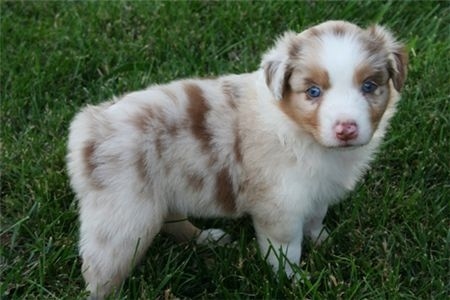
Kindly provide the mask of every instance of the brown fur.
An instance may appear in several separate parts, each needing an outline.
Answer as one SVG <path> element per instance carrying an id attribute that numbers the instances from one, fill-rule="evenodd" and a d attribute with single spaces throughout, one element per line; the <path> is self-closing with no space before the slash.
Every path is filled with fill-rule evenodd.
<path id="1" fill-rule="evenodd" d="M 208 106 L 207 101 L 204 97 L 203 93 L 199 86 L 191 83 L 185 85 L 185 91 L 189 100 L 188 115 L 191 122 L 191 129 L 194 136 L 198 139 L 201 144 L 203 150 L 207 152 L 211 151 L 210 143 L 212 139 L 212 135 L 209 131 L 207 127 L 206 120 L 206 116 L 209 110 Z"/>
<path id="2" fill-rule="evenodd" d="M 315 84 L 322 88 L 323 91 L 330 88 L 330 83 L 329 79 L 328 72 L 322 68 L 317 66 L 314 66 L 307 69 L 309 70 L 305 70 L 306 76 L 305 75 L 305 80 L 309 85 Z"/>
<path id="3" fill-rule="evenodd" d="M 147 161 L 145 152 L 139 152 L 137 155 L 137 159 L 135 163 L 136 168 L 139 179 L 148 184 L 150 181 L 150 179 L 147 168 L 147 164 L 146 161 Z"/>
<path id="4" fill-rule="evenodd" d="M 153 109 L 149 106 L 145 106 L 141 109 L 140 113 L 134 116 L 132 121 L 136 128 L 137 128 L 144 133 L 147 129 L 151 120 L 153 119 L 155 114 Z"/>
<path id="5" fill-rule="evenodd" d="M 298 98 L 306 96 L 293 92 L 289 92 L 283 100 L 279 104 L 282 111 L 293 121 L 309 132 L 313 134 L 317 131 L 319 126 L 318 121 L 318 112 L 320 105 L 320 100 L 313 100 L 318 102 L 310 105 L 315 105 L 315 107 L 312 111 L 308 112 L 302 110 L 298 105 L 298 101 L 302 101 Z"/>
<path id="6" fill-rule="evenodd" d="M 218 201 L 226 213 L 233 213 L 236 209 L 236 205 L 235 201 L 236 197 L 229 172 L 225 167 L 217 174 L 216 181 L 216 197 Z"/>
<path id="7" fill-rule="evenodd" d="M 102 189 L 103 187 L 102 183 L 96 178 L 94 176 L 94 171 L 98 168 L 97 164 L 95 160 L 95 153 L 97 150 L 97 146 L 95 142 L 91 141 L 87 142 L 87 143 L 83 149 L 83 157 L 85 164 L 85 171 L 88 178 L 90 178 L 93 187 L 97 189 Z"/>
<path id="8" fill-rule="evenodd" d="M 237 126 L 235 130 L 235 135 L 234 148 L 235 158 L 238 163 L 242 163 L 242 159 L 241 139 L 238 128 Z"/>
<path id="9" fill-rule="evenodd" d="M 187 180 L 188 185 L 195 191 L 197 191 L 197 192 L 202 190 L 204 185 L 204 178 L 196 174 L 187 174 L 186 178 Z"/>

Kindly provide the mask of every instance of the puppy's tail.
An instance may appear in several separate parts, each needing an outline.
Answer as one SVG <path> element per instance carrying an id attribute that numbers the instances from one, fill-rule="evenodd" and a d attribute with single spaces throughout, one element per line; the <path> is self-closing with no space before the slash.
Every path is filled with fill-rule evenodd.
<path id="1" fill-rule="evenodd" d="M 88 183 L 92 185 L 92 174 L 94 167 L 94 155 L 99 146 L 112 132 L 112 126 L 105 113 L 105 106 L 111 104 L 107 103 L 99 106 L 87 106 L 75 116 L 70 126 L 68 141 L 68 152 L 66 158 L 67 166 L 71 184 L 78 196 L 82 197 Z"/>

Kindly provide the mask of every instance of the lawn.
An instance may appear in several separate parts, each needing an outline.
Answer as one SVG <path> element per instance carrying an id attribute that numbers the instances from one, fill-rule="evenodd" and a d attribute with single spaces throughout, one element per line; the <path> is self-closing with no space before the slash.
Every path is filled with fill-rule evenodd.
<path id="1" fill-rule="evenodd" d="M 194 220 L 200 226 L 221 226 L 236 239 L 234 246 L 212 248 L 191 243 L 179 245 L 166 236 L 158 236 L 143 261 L 123 285 L 119 297 L 125 299 L 248 299 L 448 299 L 450 292 L 450 104 L 450 2 L 370 2 L 280 2 L 130 2 L 17 2 L 1 1 L 1 56 L 0 73 L 1 95 L 1 201 L 0 298 L 5 299 L 81 299 L 86 297 L 77 252 L 77 224 L 76 202 L 69 186 L 64 160 L 69 122 L 74 115 L 86 103 L 97 103 L 129 91 L 179 78 L 252 71 L 258 68 L 261 55 L 279 34 L 288 29 L 299 31 L 308 26 L 330 19 L 345 19 L 364 26 L 378 22 L 392 29 L 407 45 L 410 57 L 409 73 L 402 100 L 387 137 L 370 171 L 346 199 L 331 209 L 325 221 L 332 237 L 317 249 L 306 243 L 301 265 L 304 282 L 293 284 L 283 278 L 277 280 L 258 253 L 251 222 L 246 218 L 239 220 Z"/>

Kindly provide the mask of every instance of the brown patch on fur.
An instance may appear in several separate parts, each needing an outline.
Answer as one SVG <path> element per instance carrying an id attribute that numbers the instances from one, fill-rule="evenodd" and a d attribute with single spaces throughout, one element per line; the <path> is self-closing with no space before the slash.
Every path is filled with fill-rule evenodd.
<path id="1" fill-rule="evenodd" d="M 307 31 L 308 36 L 311 37 L 319 38 L 323 33 L 322 31 L 318 29 L 313 27 L 314 28 L 309 28 Z"/>
<path id="2" fill-rule="evenodd" d="M 243 195 L 249 202 L 244 205 L 249 205 L 250 207 L 254 205 L 258 205 L 258 203 L 272 197 L 273 186 L 270 186 L 266 181 L 255 179 L 253 175 L 251 179 L 248 177 L 243 179 L 239 187 L 239 193 Z M 258 170 L 254 168 L 253 174 L 258 174 Z"/>
<path id="3" fill-rule="evenodd" d="M 212 135 L 209 131 L 207 127 L 206 115 L 210 109 L 201 89 L 197 84 L 189 83 L 185 85 L 185 91 L 187 95 L 189 101 L 189 105 L 187 110 L 189 118 L 191 122 L 191 130 L 193 134 L 199 141 L 204 151 L 210 151 L 211 147 L 210 143 L 212 139 Z"/>
<path id="4" fill-rule="evenodd" d="M 95 161 L 95 154 L 97 147 L 96 143 L 93 141 L 88 141 L 84 148 L 83 149 L 82 156 L 83 154 L 83 160 L 85 164 L 85 170 L 87 177 L 89 177 L 93 186 L 99 189 L 103 188 L 103 187 L 100 181 L 95 178 L 94 179 L 93 173 L 97 167 L 97 165 Z"/>
<path id="5" fill-rule="evenodd" d="M 379 86 L 384 85 L 386 84 L 388 79 L 388 75 L 386 71 L 378 70 L 370 65 L 368 64 L 362 64 L 356 68 L 353 79 L 354 84 L 358 87 L 360 87 L 362 83 L 366 80 L 370 80 L 377 84 Z"/>
<path id="6" fill-rule="evenodd" d="M 284 98 L 286 94 L 290 91 L 291 91 L 291 87 L 289 83 L 289 81 L 293 71 L 293 68 L 286 68 L 284 76 L 283 88 L 282 93 L 282 98 Z"/>
<path id="7" fill-rule="evenodd" d="M 161 132 L 160 134 L 161 136 L 167 133 L 169 135 L 174 138 L 178 133 L 178 132 L 182 127 L 183 126 L 188 126 L 187 124 L 187 120 L 169 120 L 161 111 L 160 113 L 156 115 L 156 117 L 158 121 L 161 125 Z"/>
<path id="8" fill-rule="evenodd" d="M 382 108 L 370 105 L 370 117 L 371 121 L 372 129 L 375 130 L 378 128 L 378 125 L 384 113 L 387 103 Z"/>
<path id="9" fill-rule="evenodd" d="M 158 157 L 158 159 L 161 159 L 164 151 L 164 148 L 162 138 L 162 133 L 158 133 L 155 138 L 155 141 L 154 139 L 156 153 Z"/>
<path id="10" fill-rule="evenodd" d="M 95 170 L 96 166 L 96 165 L 94 162 L 94 157 L 93 159 L 96 149 L 96 143 L 91 141 L 87 143 L 87 144 L 83 149 L 83 157 L 85 162 L 87 174 L 91 175 L 94 170 Z"/>
<path id="11" fill-rule="evenodd" d="M 301 43 L 297 41 L 295 41 L 289 45 L 289 49 L 288 54 L 289 52 L 289 58 L 293 60 L 298 59 L 300 55 L 301 49 Z"/>
<path id="12" fill-rule="evenodd" d="M 369 106 L 370 104 L 370 116 L 372 127 L 375 131 L 378 127 L 378 125 L 386 109 L 389 104 L 389 101 L 391 101 L 390 92 L 390 88 L 380 87 L 379 95 L 367 95 Z"/>
<path id="13" fill-rule="evenodd" d="M 172 136 L 176 136 L 179 129 L 180 128 L 176 125 L 178 124 L 171 124 L 168 128 L 168 133 Z"/>
<path id="14" fill-rule="evenodd" d="M 348 32 L 348 28 L 346 24 L 335 24 L 332 28 L 333 35 L 334 34 L 340 36 L 346 35 L 345 34 Z"/>
<path id="15" fill-rule="evenodd" d="M 180 123 L 176 122 L 174 122 L 172 123 L 167 125 L 167 130 L 168 134 L 172 137 L 176 137 L 176 136 L 180 130 L 181 129 L 184 127 L 188 127 L 188 123 L 186 120 L 182 120 Z"/>
<path id="16" fill-rule="evenodd" d="M 175 121 L 170 122 L 167 117 L 164 113 L 161 107 L 155 106 L 146 105 L 142 106 L 139 112 L 135 113 L 131 121 L 137 129 L 138 129 L 143 133 L 154 137 L 153 143 L 154 143 L 156 153 L 159 159 L 161 159 L 165 150 L 166 141 L 168 136 L 175 137 L 180 129 L 180 124 Z"/>
<path id="17" fill-rule="evenodd" d="M 367 80 L 373 81 L 378 86 L 377 90 L 373 93 L 366 94 L 365 96 L 367 100 L 370 107 L 371 124 L 374 130 L 378 127 L 378 124 L 386 109 L 388 102 L 389 93 L 388 95 L 384 94 L 389 92 L 389 87 L 387 87 L 389 75 L 386 69 L 378 69 L 369 64 L 362 64 L 357 67 L 354 74 L 353 81 L 356 87 L 360 89 L 364 81 Z"/>
<path id="18" fill-rule="evenodd" d="M 234 130 L 234 134 L 235 138 L 234 143 L 234 150 L 235 158 L 238 163 L 241 163 L 243 158 L 242 159 L 241 138 L 239 132 L 239 131 L 237 124 Z"/>
<path id="19" fill-rule="evenodd" d="M 235 201 L 236 199 L 236 195 L 233 189 L 232 180 L 229 172 L 225 167 L 217 174 L 216 181 L 216 196 L 218 201 L 224 210 L 225 212 L 232 213 L 236 210 L 236 205 Z"/>
<path id="20" fill-rule="evenodd" d="M 365 31 L 369 34 L 363 38 L 363 44 L 370 55 L 376 55 L 385 54 L 385 39 L 384 35 L 379 33 L 378 29 L 379 28 L 375 26 L 371 26 Z"/>
<path id="21" fill-rule="evenodd" d="M 318 120 L 318 112 L 320 107 L 321 101 L 320 99 L 312 101 L 318 101 L 315 108 L 309 112 L 304 111 L 299 108 L 296 104 L 296 97 L 302 97 L 297 93 L 293 92 L 289 92 L 283 99 L 279 104 L 280 108 L 290 119 L 309 132 L 315 136 L 318 134 L 319 123 Z"/>
<path id="22" fill-rule="evenodd" d="M 150 180 L 147 167 L 147 161 L 146 156 L 144 152 L 141 152 L 137 154 L 137 159 L 135 164 L 138 176 L 143 182 L 148 183 Z"/>
<path id="23" fill-rule="evenodd" d="M 135 126 L 137 128 L 142 132 L 146 131 L 150 123 L 151 119 L 153 119 L 155 114 L 155 113 L 152 107 L 148 106 L 144 106 L 141 110 L 132 120 L 132 122 Z"/>
<path id="24" fill-rule="evenodd" d="M 187 174 L 186 179 L 189 186 L 195 191 L 199 191 L 203 189 L 204 183 L 204 178 L 199 175 L 195 174 Z"/>
<path id="25" fill-rule="evenodd" d="M 384 42 L 377 38 L 374 38 L 370 39 L 370 38 L 364 40 L 363 44 L 370 57 L 379 57 L 379 59 L 385 59 L 386 51 L 385 53 L 384 46 Z"/>

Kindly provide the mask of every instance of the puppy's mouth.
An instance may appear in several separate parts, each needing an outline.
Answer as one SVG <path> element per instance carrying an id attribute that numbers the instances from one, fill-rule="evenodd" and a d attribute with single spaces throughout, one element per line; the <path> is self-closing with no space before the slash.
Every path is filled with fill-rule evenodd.
<path id="1" fill-rule="evenodd" d="M 332 150 L 350 151 L 351 150 L 360 148 L 365 146 L 371 142 L 373 133 L 370 137 L 361 137 L 354 139 L 346 141 L 337 139 L 326 139 L 321 136 L 319 132 L 309 132 L 314 141 L 318 144 L 325 148 Z"/>
<path id="2" fill-rule="evenodd" d="M 337 141 L 336 144 L 331 145 L 327 145 L 321 144 L 326 148 L 327 148 L 331 150 L 346 151 L 348 151 L 360 148 L 368 144 L 369 142 L 363 143 L 365 142 L 346 141 Z"/>
<path id="3" fill-rule="evenodd" d="M 366 145 L 367 144 L 353 144 L 347 143 L 343 145 L 334 146 L 329 148 L 331 148 L 337 150 L 344 151 L 348 151 L 360 148 Z"/>

